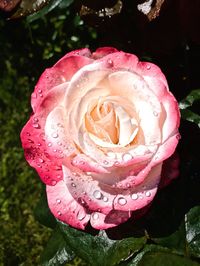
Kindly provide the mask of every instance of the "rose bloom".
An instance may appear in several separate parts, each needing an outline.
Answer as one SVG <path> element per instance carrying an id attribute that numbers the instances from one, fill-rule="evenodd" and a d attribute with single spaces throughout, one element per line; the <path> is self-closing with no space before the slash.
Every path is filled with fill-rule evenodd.
<path id="1" fill-rule="evenodd" d="M 137 210 L 141 210 L 152 201 L 157 191 L 162 175 L 163 162 L 173 154 L 180 137 L 178 131 L 180 116 L 177 101 L 169 91 L 166 79 L 160 69 L 152 63 L 140 62 L 135 55 L 123 52 L 110 47 L 98 48 L 93 54 L 86 48 L 68 53 L 51 68 L 46 69 L 39 79 L 31 98 L 33 113 L 21 133 L 21 137 L 26 159 L 31 166 L 35 168 L 41 179 L 45 183 L 49 208 L 55 217 L 61 221 L 79 229 L 84 229 L 88 222 L 96 229 L 106 229 L 123 223 Z M 177 177 L 177 165 L 172 161 L 172 165 L 168 161 L 169 174 L 164 173 L 165 179 Z"/>

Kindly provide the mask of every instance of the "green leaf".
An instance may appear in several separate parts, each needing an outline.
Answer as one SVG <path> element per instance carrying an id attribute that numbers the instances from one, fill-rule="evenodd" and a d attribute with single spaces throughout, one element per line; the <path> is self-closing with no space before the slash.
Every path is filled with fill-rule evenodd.
<path id="1" fill-rule="evenodd" d="M 185 220 L 186 238 L 187 241 L 189 252 L 192 255 L 200 258 L 200 206 L 199 206 L 191 209 L 185 216 Z"/>
<path id="2" fill-rule="evenodd" d="M 179 107 L 182 111 L 183 110 L 191 106 L 192 106 L 192 105 L 195 101 L 199 101 L 200 99 L 200 89 L 195 90 L 191 91 L 189 95 L 179 103 Z"/>
<path id="3" fill-rule="evenodd" d="M 45 189 L 44 189 L 41 196 L 40 200 L 38 202 L 34 211 L 34 215 L 36 219 L 37 220 L 42 224 L 46 226 L 51 228 L 55 228 L 56 224 L 56 220 L 50 211 L 48 205 L 47 200 L 46 193 Z"/>
<path id="4" fill-rule="evenodd" d="M 146 247 L 131 261 L 126 265 L 129 266 L 173 266 L 171 265 L 178 266 L 195 266 L 200 265 L 196 262 L 191 260 L 191 259 L 184 257 L 178 255 L 166 248 L 156 245 L 146 245 Z"/>
<path id="5" fill-rule="evenodd" d="M 200 207 L 194 207 L 186 214 L 184 220 L 181 224 L 178 230 L 172 234 L 166 237 L 160 238 L 152 238 L 153 241 L 158 244 L 169 248 L 183 255 L 189 256 L 200 257 Z"/>
<path id="6" fill-rule="evenodd" d="M 58 228 L 56 228 L 53 232 L 48 242 L 46 247 L 41 255 L 40 261 L 42 266 L 60 266 L 65 265 L 65 263 L 72 261 L 75 256 L 74 253 L 67 244 L 63 236 Z"/>
<path id="7" fill-rule="evenodd" d="M 111 240 L 107 235 L 105 231 L 99 231 L 98 235 L 94 236 L 85 232 L 80 231 L 70 227 L 65 224 L 58 221 L 60 227 L 63 233 L 65 238 L 73 251 L 80 257 L 86 261 L 89 265 L 94 266 L 100 266 L 98 265 L 107 266 L 113 266 L 118 264 L 121 262 L 126 260 L 131 257 L 140 250 L 142 249 L 146 242 L 146 237 L 136 238 L 127 238 L 120 240 Z"/>
<path id="8" fill-rule="evenodd" d="M 181 117 L 186 120 L 192 122 L 193 122 L 198 125 L 199 128 L 200 126 L 200 115 L 197 114 L 188 109 L 185 109 L 181 110 Z"/>
<path id="9" fill-rule="evenodd" d="M 50 3 L 39 11 L 35 13 L 28 16 L 27 18 L 27 22 L 30 23 L 44 16 L 50 12 L 51 11 L 58 6 L 61 7 L 59 6 L 63 3 L 61 2 L 65 2 L 65 7 L 67 7 L 74 1 L 72 0 L 64 0 L 66 1 L 60 0 L 52 0 Z"/>
<path id="10" fill-rule="evenodd" d="M 200 89 L 196 90 L 194 90 L 184 99 L 179 103 L 179 107 L 181 111 L 181 117 L 186 120 L 192 122 L 193 122 L 198 125 L 199 128 L 200 126 L 200 115 L 199 115 L 188 109 L 188 108 L 192 106 L 195 101 L 199 101 L 200 99 Z"/>
<path id="11" fill-rule="evenodd" d="M 15 19 L 21 17 L 29 15 L 35 12 L 36 12 L 42 8 L 46 5 L 49 4 L 50 0 L 22 0 L 16 11 L 11 17 L 11 19 Z"/>
<path id="12" fill-rule="evenodd" d="M 70 227 L 63 223 L 58 221 L 60 227 L 68 244 L 69 244 L 71 248 L 78 256 L 82 258 L 90 265 L 95 266 L 104 265 L 104 261 L 105 255 L 112 244 L 115 243 L 115 240 L 110 240 L 107 236 L 105 232 L 106 231 L 100 231 L 99 234 L 94 236 L 89 234 Z"/>
<path id="13" fill-rule="evenodd" d="M 132 238 L 127 238 L 120 240 L 116 241 L 110 248 L 107 253 L 106 260 L 106 265 L 110 266 L 119 264 L 122 261 L 124 261 L 130 258 L 131 257 L 144 247 L 144 246 L 146 242 L 146 237 L 136 238 L 130 237 Z"/>

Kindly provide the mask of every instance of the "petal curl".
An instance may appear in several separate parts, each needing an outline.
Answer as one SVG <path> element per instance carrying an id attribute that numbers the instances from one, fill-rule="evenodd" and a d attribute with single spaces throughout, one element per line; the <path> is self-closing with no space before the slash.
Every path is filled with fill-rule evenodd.
<path id="1" fill-rule="evenodd" d="M 80 229 L 84 229 L 88 222 L 90 218 L 90 216 L 86 211 L 71 195 L 64 181 L 59 181 L 54 187 L 50 186 L 47 185 L 46 189 L 48 202 L 49 207 L 54 216 L 58 219 L 76 228 Z"/>

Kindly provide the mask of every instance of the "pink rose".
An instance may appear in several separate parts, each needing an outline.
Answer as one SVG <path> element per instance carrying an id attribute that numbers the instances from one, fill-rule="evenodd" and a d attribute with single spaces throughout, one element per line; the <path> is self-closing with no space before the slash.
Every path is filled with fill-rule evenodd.
<path id="1" fill-rule="evenodd" d="M 177 101 L 169 91 L 167 82 L 161 70 L 155 64 L 144 62 L 139 62 L 137 56 L 117 50 L 114 48 L 106 47 L 97 49 L 93 54 L 87 48 L 68 53 L 51 68 L 45 70 L 38 82 L 32 95 L 31 101 L 33 113 L 21 133 L 21 137 L 26 159 L 31 166 L 35 168 L 46 187 L 49 208 L 56 218 L 76 228 L 84 229 L 88 221 L 95 229 L 104 229 L 115 226 L 127 220 L 134 211 L 142 209 L 152 201 L 157 191 L 161 178 L 163 162 L 173 154 L 179 140 L 178 130 L 180 117 Z M 178 175 L 170 173 L 171 177 Z"/>

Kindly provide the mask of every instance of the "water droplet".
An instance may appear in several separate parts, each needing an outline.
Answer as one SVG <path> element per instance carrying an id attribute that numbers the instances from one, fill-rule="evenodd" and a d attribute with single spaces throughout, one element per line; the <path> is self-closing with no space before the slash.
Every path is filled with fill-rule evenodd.
<path id="1" fill-rule="evenodd" d="M 108 199 L 105 195 L 103 198 L 104 203 L 105 202 L 109 201 L 108 200 Z"/>
<path id="2" fill-rule="evenodd" d="M 37 129 L 41 127 L 40 126 L 38 123 L 34 123 L 32 126 Z"/>
<path id="3" fill-rule="evenodd" d="M 57 125 L 58 127 L 62 127 L 64 126 L 60 123 L 58 123 Z"/>
<path id="4" fill-rule="evenodd" d="M 57 178 L 60 179 L 63 177 L 61 175 L 57 175 Z"/>
<path id="5" fill-rule="evenodd" d="M 57 143 L 59 144 L 57 145 L 62 146 L 62 143 L 60 142 Z"/>
<path id="6" fill-rule="evenodd" d="M 147 65 L 146 69 L 147 67 L 147 70 L 150 70 L 151 66 L 149 65 Z"/>
<path id="7" fill-rule="evenodd" d="M 176 136 L 177 140 L 180 140 L 181 139 L 181 135 L 178 133 Z"/>
<path id="8" fill-rule="evenodd" d="M 59 200 L 58 198 L 56 201 L 57 204 L 60 204 L 61 202 L 60 198 Z"/>
<path id="9" fill-rule="evenodd" d="M 76 187 L 75 183 L 71 183 L 72 188 L 73 187 Z"/>
<path id="10" fill-rule="evenodd" d="M 53 186 L 56 185 L 57 181 L 56 183 L 56 180 L 52 180 L 51 183 Z"/>
<path id="11" fill-rule="evenodd" d="M 124 154 L 123 154 L 122 158 L 125 162 L 130 161 L 133 157 L 130 153 L 126 153 Z"/>
<path id="12" fill-rule="evenodd" d="M 42 93 L 42 90 L 40 89 L 39 88 L 38 93 Z"/>
<path id="13" fill-rule="evenodd" d="M 84 213 L 82 213 L 78 212 L 77 217 L 78 220 L 81 221 L 85 218 L 86 214 Z"/>
<path id="14" fill-rule="evenodd" d="M 34 143 L 33 140 L 29 139 L 28 140 L 29 143 Z"/>
<path id="15" fill-rule="evenodd" d="M 58 136 L 58 135 L 55 131 L 53 134 L 52 132 L 52 137 L 55 138 L 59 137 Z"/>
<path id="16" fill-rule="evenodd" d="M 158 115 L 159 114 L 155 111 L 154 110 L 153 115 L 157 117 Z"/>
<path id="17" fill-rule="evenodd" d="M 28 132 L 25 134 L 28 136 L 32 135 Z"/>
<path id="18" fill-rule="evenodd" d="M 110 163 L 108 161 L 104 160 L 103 163 L 104 165 L 108 165 Z"/>
<path id="19" fill-rule="evenodd" d="M 119 165 L 119 161 L 115 161 L 114 165 L 117 166 Z"/>
<path id="20" fill-rule="evenodd" d="M 41 163 L 43 163 L 45 161 L 41 158 L 40 158 L 37 160 Z"/>
<path id="21" fill-rule="evenodd" d="M 57 213 L 60 217 L 62 215 L 60 211 L 57 212 Z"/>
<path id="22" fill-rule="evenodd" d="M 151 192 L 149 191 L 148 191 L 144 194 L 148 197 L 152 196 L 151 195 Z"/>
<path id="23" fill-rule="evenodd" d="M 107 64 L 108 62 L 109 66 L 111 66 L 112 68 L 113 64 L 113 60 L 109 59 L 108 58 Z"/>
<path id="24" fill-rule="evenodd" d="M 33 118 L 34 123 L 35 122 L 38 122 L 39 121 L 38 118 L 34 117 L 36 118 Z"/>
<path id="25" fill-rule="evenodd" d="M 92 214 L 93 219 L 96 220 L 99 218 L 99 214 L 95 212 L 95 213 Z"/>
<path id="26" fill-rule="evenodd" d="M 32 93 L 32 98 L 36 99 L 37 98 L 37 94 L 36 93 Z"/>
<path id="27" fill-rule="evenodd" d="M 137 200 L 138 199 L 138 195 L 136 194 L 132 194 L 131 197 L 133 200 Z"/>
<path id="28" fill-rule="evenodd" d="M 93 196 L 97 199 L 101 199 L 102 197 L 102 193 L 100 191 L 96 190 L 95 192 L 94 190 Z"/>
<path id="29" fill-rule="evenodd" d="M 127 201 L 125 198 L 121 197 L 119 199 L 118 197 L 118 202 L 120 205 L 124 205 L 128 202 Z"/>
<path id="30" fill-rule="evenodd" d="M 52 145 L 51 141 L 50 143 L 49 141 L 48 146 L 51 147 Z"/>

